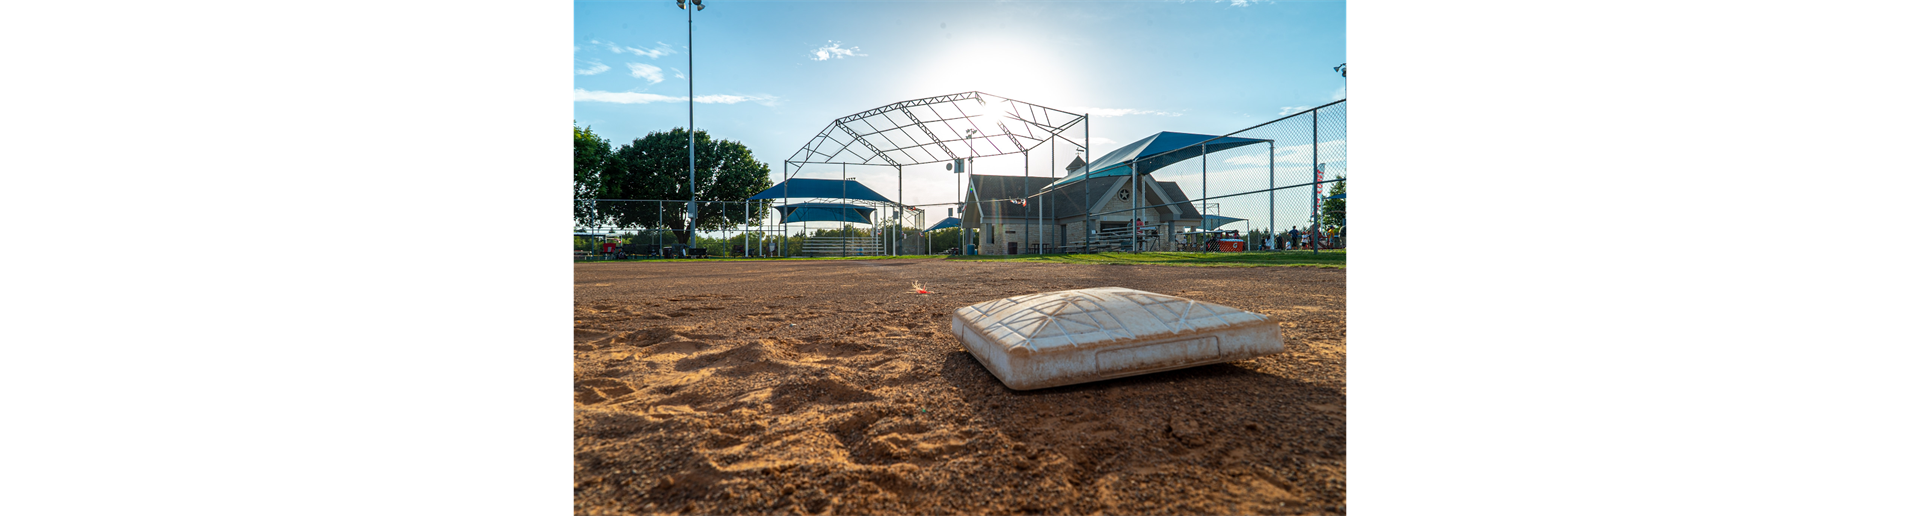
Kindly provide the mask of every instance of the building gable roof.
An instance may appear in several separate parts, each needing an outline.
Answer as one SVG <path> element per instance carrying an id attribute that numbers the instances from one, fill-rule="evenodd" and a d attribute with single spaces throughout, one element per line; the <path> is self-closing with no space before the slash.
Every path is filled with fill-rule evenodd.
<path id="1" fill-rule="evenodd" d="M 1041 189 L 1057 178 L 1015 176 L 971 175 L 974 191 L 967 200 L 973 201 L 975 196 L 984 203 L 990 203 L 989 213 L 999 219 L 1039 218 L 1044 202 L 1045 217 L 1051 219 L 1070 219 L 1086 216 L 1089 197 L 1093 206 L 1101 206 L 1111 198 L 1127 178 L 1123 177 L 1100 177 L 1041 194 Z M 1200 220 L 1197 211 L 1176 183 L 1149 181 L 1148 204 L 1177 203 L 1172 206 L 1158 208 L 1164 213 L 1179 213 L 1179 220 Z M 969 201 L 965 215 L 965 224 L 969 227 L 978 227 L 979 215 Z M 1009 200 L 1028 197 L 1027 206 L 1022 206 Z"/>

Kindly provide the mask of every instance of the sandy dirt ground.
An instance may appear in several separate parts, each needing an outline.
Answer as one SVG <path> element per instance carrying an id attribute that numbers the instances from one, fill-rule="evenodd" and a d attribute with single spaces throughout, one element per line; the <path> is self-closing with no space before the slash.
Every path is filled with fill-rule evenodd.
<path id="1" fill-rule="evenodd" d="M 575 265 L 575 510 L 582 514 L 1338 514 L 1345 513 L 1345 270 L 1295 267 L 1224 268 L 959 262 L 931 259 L 860 261 L 599 263 Z M 1009 296 L 1107 285 L 1177 295 L 1271 315 L 1284 327 L 1287 351 L 1278 355 L 1094 383 L 1030 391 L 1008 390 L 964 350 L 949 328 L 951 314 L 959 307 Z M 916 281 L 934 294 L 912 293 Z"/>

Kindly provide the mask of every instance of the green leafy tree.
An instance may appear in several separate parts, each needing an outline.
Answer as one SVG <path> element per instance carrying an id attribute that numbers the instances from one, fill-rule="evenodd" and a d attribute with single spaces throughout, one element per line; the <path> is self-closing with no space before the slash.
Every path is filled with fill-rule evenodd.
<path id="1" fill-rule="evenodd" d="M 687 148 L 688 134 L 685 129 L 677 128 L 671 131 L 650 133 L 616 149 L 600 174 L 598 198 L 627 199 L 658 199 L 670 201 L 663 203 L 622 202 L 600 203 L 594 210 L 601 219 L 621 228 L 670 229 L 679 243 L 688 243 L 686 202 L 671 202 L 688 198 Z M 698 230 L 713 230 L 747 223 L 765 215 L 767 208 L 764 203 L 753 204 L 749 210 L 738 203 L 771 186 L 769 165 L 756 160 L 745 145 L 729 140 L 713 140 L 703 131 L 696 131 L 697 183 Z M 734 204 L 722 206 L 723 200 Z"/>
<path id="2" fill-rule="evenodd" d="M 583 199 L 601 198 L 601 180 L 604 169 L 610 162 L 613 156 L 612 147 L 608 141 L 593 133 L 590 127 L 584 129 L 576 124 L 574 128 L 574 196 L 575 200 L 574 217 L 577 225 L 591 225 L 595 216 L 593 203 Z"/>
<path id="3" fill-rule="evenodd" d="M 946 228 L 929 232 L 927 235 L 932 248 L 932 253 L 936 254 L 940 254 L 945 252 L 949 249 L 958 247 L 960 238 L 960 228 Z"/>
<path id="4" fill-rule="evenodd" d="M 1342 226 L 1346 218 L 1345 205 L 1347 199 L 1323 199 L 1321 207 L 1320 223 L 1322 227 L 1337 227 Z M 1327 196 L 1346 193 L 1345 176 L 1338 176 Z"/>

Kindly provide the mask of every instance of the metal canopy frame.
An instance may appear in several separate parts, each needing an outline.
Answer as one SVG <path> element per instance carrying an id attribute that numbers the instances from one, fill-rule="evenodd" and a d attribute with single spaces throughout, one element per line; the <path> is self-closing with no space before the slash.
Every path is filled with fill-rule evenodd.
<path id="1" fill-rule="evenodd" d="M 1047 141 L 1058 137 L 1074 123 L 1085 121 L 1088 116 L 977 91 L 972 91 L 898 102 L 836 119 L 786 161 L 793 164 L 831 164 L 901 166 L 939 163 L 971 157 L 986 157 L 1029 152 Z M 974 138 L 965 138 L 967 128 L 978 132 Z M 1084 144 L 1061 138 L 1078 147 L 1085 148 Z"/>
<path id="2" fill-rule="evenodd" d="M 1091 157 L 1089 114 L 1075 113 L 978 91 L 972 91 L 897 102 L 836 119 L 784 162 L 783 180 L 790 179 L 805 164 L 840 164 L 844 180 L 846 165 L 892 166 L 900 180 L 898 195 L 904 196 L 903 167 L 1014 154 L 1026 155 L 1051 141 L 1064 141 Z M 894 200 L 894 232 L 904 231 L 902 214 L 906 209 L 920 210 L 903 204 L 904 198 Z M 1079 143 L 1061 136 L 1076 123 L 1084 129 Z"/>

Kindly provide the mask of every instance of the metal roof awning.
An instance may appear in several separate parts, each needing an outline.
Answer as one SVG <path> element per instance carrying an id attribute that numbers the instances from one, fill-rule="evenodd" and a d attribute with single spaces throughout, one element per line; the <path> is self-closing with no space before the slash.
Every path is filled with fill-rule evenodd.
<path id="1" fill-rule="evenodd" d="M 837 199 L 871 201 L 891 204 L 893 201 L 855 180 L 792 178 L 775 185 L 749 198 L 755 200 L 791 198 L 814 199 Z"/>
<path id="2" fill-rule="evenodd" d="M 1203 215 L 1203 226 L 1208 230 L 1214 230 L 1226 224 L 1247 220 L 1242 218 L 1229 217 L 1220 215 Z"/>
<path id="3" fill-rule="evenodd" d="M 960 226 L 960 220 L 956 217 L 948 217 L 927 228 L 927 231 L 937 230 L 956 227 Z"/>
<path id="4" fill-rule="evenodd" d="M 874 208 L 842 203 L 799 203 L 774 207 L 782 214 L 781 223 L 804 222 L 845 222 L 867 224 L 872 224 L 870 216 Z"/>
<path id="5" fill-rule="evenodd" d="M 1160 132 L 1122 147 L 1106 154 L 1089 165 L 1072 170 L 1067 176 L 1047 186 L 1048 190 L 1071 183 L 1091 178 L 1130 175 L 1135 169 L 1143 176 L 1181 161 L 1201 156 L 1203 147 L 1206 154 L 1253 144 L 1267 142 L 1271 140 L 1172 132 Z"/>

